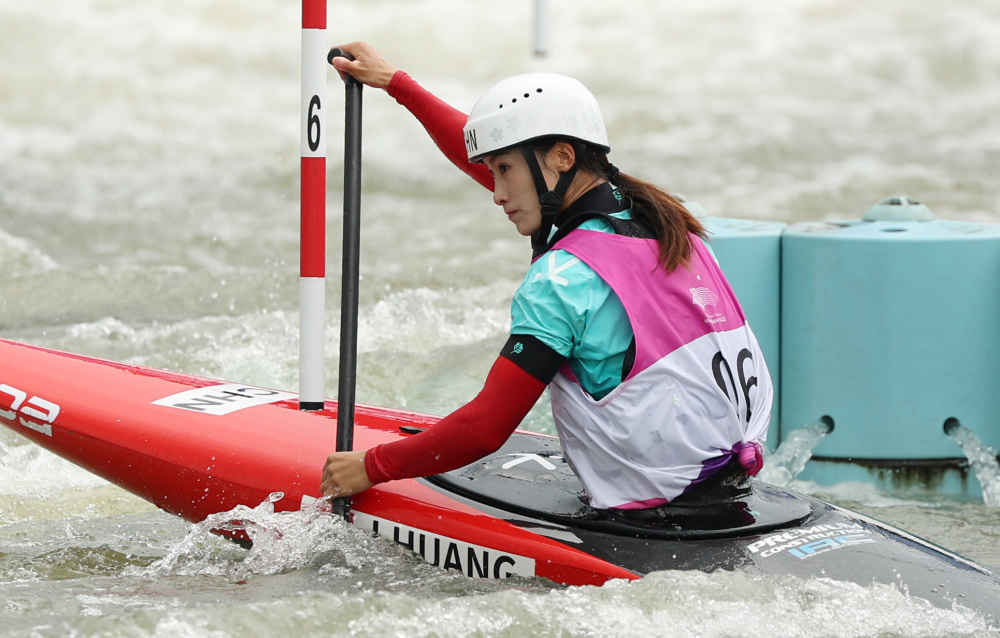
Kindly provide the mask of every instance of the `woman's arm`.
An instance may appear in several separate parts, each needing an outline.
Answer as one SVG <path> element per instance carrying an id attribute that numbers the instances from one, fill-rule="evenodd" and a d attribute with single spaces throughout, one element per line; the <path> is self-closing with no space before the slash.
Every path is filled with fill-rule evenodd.
<path id="1" fill-rule="evenodd" d="M 487 378 L 483 389 L 475 399 L 421 433 L 390 443 L 377 446 L 365 452 L 345 452 L 330 454 L 323 471 L 322 492 L 332 496 L 345 496 L 362 491 L 375 484 L 392 480 L 434 475 L 464 466 L 499 449 L 524 418 L 548 385 L 502 355 L 495 362 Z"/>
<path id="2" fill-rule="evenodd" d="M 499 449 L 524 418 L 545 389 L 546 384 L 533 377 L 506 358 L 499 357 L 494 364 L 481 391 L 476 398 L 423 432 L 399 441 L 379 446 L 369 451 L 365 463 L 370 479 L 375 483 L 404 478 L 432 475 L 462 467 Z"/>
<path id="3" fill-rule="evenodd" d="M 348 73 L 363 84 L 385 90 L 419 120 L 444 155 L 460 169 L 489 190 L 493 190 L 494 184 L 492 175 L 484 165 L 468 163 L 463 130 L 468 116 L 444 102 L 425 89 L 404 72 L 396 69 L 383 58 L 374 47 L 364 42 L 357 42 L 339 47 L 354 57 L 353 61 L 342 57 L 334 58 L 332 64 L 341 74 Z"/>

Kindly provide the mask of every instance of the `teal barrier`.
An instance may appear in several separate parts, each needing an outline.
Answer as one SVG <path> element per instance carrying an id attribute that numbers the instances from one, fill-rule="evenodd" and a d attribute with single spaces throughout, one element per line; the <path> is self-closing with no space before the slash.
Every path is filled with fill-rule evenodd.
<path id="1" fill-rule="evenodd" d="M 1000 225 L 937 220 L 927 207 L 907 197 L 894 197 L 872 206 L 863 219 L 838 222 L 779 223 L 707 216 L 699 204 L 681 199 L 709 230 L 711 245 L 761 344 L 776 390 L 768 447 L 772 450 L 794 430 L 828 416 L 835 427 L 817 446 L 801 478 L 826 484 L 855 480 L 873 482 L 890 489 L 918 489 L 976 495 L 980 490 L 959 447 L 944 431 L 945 421 L 955 418 L 995 449 L 1000 444 Z"/>
<path id="2" fill-rule="evenodd" d="M 847 480 L 847 474 L 830 468 L 848 463 L 872 473 L 907 475 L 921 484 L 951 482 L 965 492 L 965 476 L 948 478 L 934 468 L 952 467 L 963 454 L 942 428 L 946 419 L 955 418 L 995 448 L 1000 444 L 1000 225 L 935 220 L 927 208 L 907 198 L 893 198 L 871 208 L 864 220 L 828 223 L 798 223 L 787 228 L 782 236 L 781 335 L 781 420 L 783 430 L 814 422 L 821 415 L 831 416 L 835 430 L 814 449 L 814 480 Z"/>

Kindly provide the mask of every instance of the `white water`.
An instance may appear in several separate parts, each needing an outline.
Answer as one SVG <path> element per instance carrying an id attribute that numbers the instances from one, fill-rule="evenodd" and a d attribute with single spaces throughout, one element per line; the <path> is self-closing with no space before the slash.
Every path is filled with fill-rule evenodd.
<path id="1" fill-rule="evenodd" d="M 299 10 L 297 2 L 213 0 L 0 0 L 0 335 L 55 348 L 218 378 L 291 389 L 297 387 Z M 451 0 L 330 2 L 330 44 L 367 38 L 429 88 L 466 110 L 491 82 L 513 73 L 540 68 L 577 75 L 594 89 L 605 108 L 618 166 L 697 200 L 712 215 L 787 221 L 860 217 L 870 204 L 900 191 L 920 198 L 941 218 L 996 221 L 1000 198 L 1000 6 L 989 0 L 964 0 L 936 5 L 899 1 L 777 0 L 770 2 L 643 0 L 614 4 L 589 0 L 550 2 L 550 57 L 532 58 L 529 0 L 492 4 Z M 561 588 L 537 581 L 481 582 L 442 572 L 314 513 L 276 515 L 264 505 L 242 515 L 259 526 L 263 540 L 253 554 L 194 528 L 3 431 L 0 435 L 0 636 L 261 636 L 280 635 L 519 636 L 742 635 L 963 636 L 992 634 L 966 613 L 935 610 L 889 589 L 718 574 L 669 572 L 600 588 Z M 440 158 L 419 126 L 384 94 L 366 93 L 359 402 L 445 414 L 475 394 L 504 337 L 509 299 L 526 266 L 527 249 L 482 191 Z M 994 506 L 919 496 L 887 496 L 866 485 L 815 486 L 796 481 L 791 485 L 861 510 L 1000 569 L 1000 516 Z M 328 395 L 335 396 L 341 120 L 330 117 Z M 543 404 L 528 419 L 532 430 L 552 428 Z M 330 79 L 330 113 L 338 113 L 339 85 Z"/>
<path id="2" fill-rule="evenodd" d="M 997 460 L 997 451 L 992 447 L 983 443 L 979 437 L 971 429 L 959 424 L 948 434 L 960 445 L 963 452 L 968 459 L 974 474 L 982 487 L 984 504 L 995 506 L 1000 506 L 1000 464 Z"/>
<path id="3" fill-rule="evenodd" d="M 758 476 L 760 480 L 774 485 L 787 486 L 804 470 L 807 463 L 812 456 L 813 450 L 830 431 L 830 426 L 822 420 L 793 430 L 786 435 L 776 449 L 765 456 L 765 464 Z"/>

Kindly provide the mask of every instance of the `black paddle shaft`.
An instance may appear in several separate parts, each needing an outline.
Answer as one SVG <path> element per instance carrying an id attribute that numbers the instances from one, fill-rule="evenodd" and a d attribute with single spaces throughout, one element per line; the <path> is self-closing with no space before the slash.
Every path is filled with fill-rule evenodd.
<path id="1" fill-rule="evenodd" d="M 337 451 L 351 451 L 353 447 L 353 430 L 355 407 L 359 289 L 361 164 L 362 106 L 362 84 L 348 74 L 344 74 L 346 96 L 345 115 L 343 250 L 342 265 L 341 322 L 339 376 L 337 422 Z M 349 513 L 350 501 L 348 497 L 339 497 L 332 500 L 335 511 L 345 516 Z M 334 57 L 344 57 L 353 61 L 354 57 L 338 48 L 332 48 L 328 55 L 328 62 L 332 63 Z"/>

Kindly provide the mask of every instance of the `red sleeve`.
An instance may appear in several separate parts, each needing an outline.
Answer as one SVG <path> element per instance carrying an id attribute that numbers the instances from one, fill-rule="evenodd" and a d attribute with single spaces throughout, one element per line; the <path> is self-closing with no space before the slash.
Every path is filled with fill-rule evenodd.
<path id="1" fill-rule="evenodd" d="M 547 386 L 506 358 L 498 357 L 487 378 L 483 389 L 474 400 L 454 412 L 423 432 L 404 439 L 372 448 L 365 455 L 365 468 L 369 478 L 375 484 L 393 480 L 433 475 L 462 467 L 499 449 L 523 419 Z"/>
<path id="2" fill-rule="evenodd" d="M 463 131 L 468 115 L 452 107 L 429 92 L 403 71 L 397 70 L 393 76 L 387 89 L 388 94 L 409 110 L 423 125 L 439 148 L 451 162 L 490 191 L 495 187 L 492 175 L 484 165 L 468 163 Z"/>

